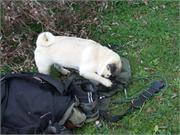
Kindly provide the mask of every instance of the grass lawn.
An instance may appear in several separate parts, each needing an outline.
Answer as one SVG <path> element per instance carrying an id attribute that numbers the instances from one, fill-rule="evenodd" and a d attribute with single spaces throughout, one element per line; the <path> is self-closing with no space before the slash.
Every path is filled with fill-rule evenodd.
<path id="1" fill-rule="evenodd" d="M 160 134 L 164 135 L 179 134 L 180 117 L 179 116 L 179 103 L 180 77 L 180 69 L 179 64 L 180 60 L 179 39 L 179 1 L 149 1 L 148 5 L 146 5 L 141 2 L 137 2 L 130 4 L 124 1 L 110 2 L 106 10 L 100 11 L 98 17 L 100 19 L 100 23 L 98 26 L 92 25 L 88 28 L 90 32 L 90 38 L 105 45 L 110 44 L 114 50 L 121 56 L 129 59 L 131 66 L 133 79 L 141 77 L 149 77 L 152 75 L 157 74 L 166 78 L 168 84 L 168 88 L 163 93 L 159 93 L 145 104 L 144 104 L 142 108 L 125 117 L 117 123 L 108 123 L 101 120 L 102 128 L 96 128 L 95 123 L 89 123 L 81 128 L 75 130 L 75 133 L 80 134 L 132 134 Z M 152 77 L 150 81 L 138 80 L 134 81 L 128 88 L 128 96 L 132 96 L 138 92 L 146 88 L 151 81 L 160 78 Z M 113 114 L 121 113 L 125 111 L 129 105 L 129 102 L 124 104 L 112 104 L 111 107 Z M 120 92 L 114 98 L 114 100 L 124 98 L 124 94 Z M 10 70 L 5 68 L 0 69 L 0 71 L 5 72 Z M 37 69 L 32 67 L 33 71 L 37 71 Z"/>
<path id="2" fill-rule="evenodd" d="M 139 110 L 126 117 L 117 123 L 110 123 L 102 122 L 102 129 L 97 129 L 94 124 L 88 124 L 82 128 L 77 130 L 76 133 L 99 134 L 157 134 L 179 134 L 179 96 L 180 85 L 179 70 L 180 72 L 179 64 L 180 60 L 179 53 L 179 11 L 178 2 L 170 2 L 162 1 L 160 2 L 150 2 L 147 6 L 142 4 L 136 4 L 130 5 L 125 2 L 114 2 L 112 8 L 111 6 L 104 12 L 100 14 L 101 19 L 101 25 L 98 27 L 91 27 L 91 31 L 92 37 L 90 38 L 105 44 L 110 44 L 119 55 L 128 58 L 131 65 L 133 78 L 150 76 L 154 74 L 159 74 L 167 79 L 168 87 L 163 94 L 157 94 L 154 98 L 149 101 Z M 128 90 L 128 95 L 130 96 L 147 87 L 147 82 L 140 80 L 131 84 Z M 122 105 L 111 105 L 115 110 L 114 114 L 122 112 L 128 107 L 128 104 Z M 123 93 L 120 93 L 116 98 L 122 97 Z M 153 78 L 154 80 L 159 78 Z"/>

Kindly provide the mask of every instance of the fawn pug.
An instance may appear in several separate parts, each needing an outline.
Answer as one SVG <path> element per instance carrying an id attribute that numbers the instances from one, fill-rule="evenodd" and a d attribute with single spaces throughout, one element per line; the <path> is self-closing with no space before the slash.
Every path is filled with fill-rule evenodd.
<path id="1" fill-rule="evenodd" d="M 107 87 L 111 87 L 112 83 L 110 79 L 108 79 L 111 75 L 115 75 L 121 71 L 122 63 L 119 55 L 108 48 L 92 40 L 79 38 L 75 37 L 57 36 L 54 36 L 52 33 L 48 32 L 42 32 L 44 33 L 40 33 L 38 37 L 36 42 L 35 57 L 35 62 L 40 73 L 48 74 L 49 72 L 50 66 L 53 64 L 57 64 L 60 72 L 65 75 L 71 72 L 65 68 L 72 68 L 78 70 L 80 75 L 87 79 L 100 83 Z"/>

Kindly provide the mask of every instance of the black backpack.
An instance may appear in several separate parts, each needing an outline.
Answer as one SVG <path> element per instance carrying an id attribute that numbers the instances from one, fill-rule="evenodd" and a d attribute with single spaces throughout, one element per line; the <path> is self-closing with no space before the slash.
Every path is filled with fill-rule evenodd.
<path id="1" fill-rule="evenodd" d="M 47 130 L 50 124 L 56 125 L 62 118 L 67 109 L 76 101 L 74 99 L 75 95 L 81 100 L 81 97 L 83 97 L 82 100 L 86 99 L 80 102 L 86 102 L 87 92 L 83 92 L 79 95 L 76 95 L 76 93 L 81 93 L 80 88 L 78 84 L 74 83 L 73 78 L 68 79 L 63 82 L 55 79 L 50 76 L 38 73 L 17 73 L 15 74 L 8 74 L 1 77 L 1 133 L 16 133 L 14 134 L 21 133 L 49 133 Z M 83 83 L 85 90 L 87 83 Z M 55 133 L 60 133 L 59 131 Z M 90 86 L 89 83 L 87 86 Z"/>
<path id="2" fill-rule="evenodd" d="M 64 115 L 66 115 L 67 110 L 77 103 L 76 109 L 80 109 L 80 112 L 84 113 L 86 117 L 85 121 L 90 122 L 96 120 L 100 116 L 108 121 L 115 122 L 121 119 L 126 113 L 114 116 L 108 114 L 108 110 L 111 97 L 117 92 L 128 86 L 131 76 L 131 72 L 128 60 L 126 59 L 122 59 L 122 69 L 121 73 L 114 78 L 110 78 L 113 82 L 113 86 L 111 88 L 107 88 L 101 85 L 96 86 L 89 81 L 83 78 L 79 78 L 78 76 L 71 76 L 67 78 L 62 81 L 52 78 L 51 76 L 38 73 L 30 73 L 22 72 L 24 73 L 7 74 L 1 77 L 0 83 L 1 87 L 1 133 L 15 133 L 13 134 L 22 133 L 26 134 L 29 133 L 63 133 L 64 129 L 72 127 L 75 125 L 75 127 L 81 127 L 83 123 L 78 123 L 76 120 L 78 115 L 70 115 L 76 117 L 71 119 L 64 119 Z M 157 81 L 158 87 L 155 89 L 159 90 L 162 84 Z M 133 102 L 137 104 L 142 103 L 146 100 L 143 98 L 142 102 Z M 136 100 L 139 101 L 140 97 Z M 73 119 L 75 123 L 72 123 Z M 152 96 L 154 92 L 153 90 Z M 72 120 L 69 122 L 68 120 Z"/>
<path id="3" fill-rule="evenodd" d="M 68 128 L 74 126 L 70 122 L 70 126 L 66 125 L 64 118 L 68 109 L 72 107 L 72 106 L 77 103 L 79 104 L 75 107 L 85 114 L 86 118 L 86 122 L 90 122 L 96 120 L 99 116 L 99 115 L 108 120 L 112 117 L 108 118 L 103 112 L 108 110 L 108 106 L 110 102 L 110 97 L 127 85 L 131 77 L 131 72 L 129 63 L 127 59 L 122 58 L 122 72 L 116 77 L 112 79 L 114 84 L 111 88 L 107 88 L 101 85 L 96 86 L 89 81 L 83 78 L 79 78 L 78 75 L 73 75 L 61 81 L 53 78 L 51 76 L 38 73 L 29 73 L 25 72 L 12 74 L 7 74 L 1 77 L 0 83 L 1 87 L 1 133 L 52 133 L 48 131 L 49 127 L 60 129 L 58 124 L 62 125 L 63 130 L 65 125 Z M 74 118 L 76 127 L 80 127 L 82 124 L 77 122 Z M 60 133 L 61 132 L 53 131 L 53 133 Z M 77 115 L 73 115 L 77 118 Z"/>

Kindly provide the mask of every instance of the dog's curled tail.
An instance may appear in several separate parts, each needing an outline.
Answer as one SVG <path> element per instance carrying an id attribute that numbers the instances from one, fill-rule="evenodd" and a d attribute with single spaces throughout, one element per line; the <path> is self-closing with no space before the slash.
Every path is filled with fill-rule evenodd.
<path id="1" fill-rule="evenodd" d="M 42 32 L 44 33 L 40 33 L 37 39 L 36 44 L 38 46 L 47 47 L 52 45 L 55 41 L 55 37 L 52 33 L 48 32 Z"/>

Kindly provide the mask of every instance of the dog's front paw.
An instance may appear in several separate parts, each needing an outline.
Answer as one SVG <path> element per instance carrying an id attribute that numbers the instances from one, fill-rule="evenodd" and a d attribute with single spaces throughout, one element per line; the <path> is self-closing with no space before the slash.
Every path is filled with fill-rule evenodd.
<path id="1" fill-rule="evenodd" d="M 103 85 L 105 85 L 107 87 L 111 87 L 112 86 L 112 82 L 108 79 L 106 79 L 103 81 Z"/>
<path id="2" fill-rule="evenodd" d="M 69 75 L 71 72 L 69 70 L 65 69 L 64 70 L 60 72 L 64 75 Z"/>

